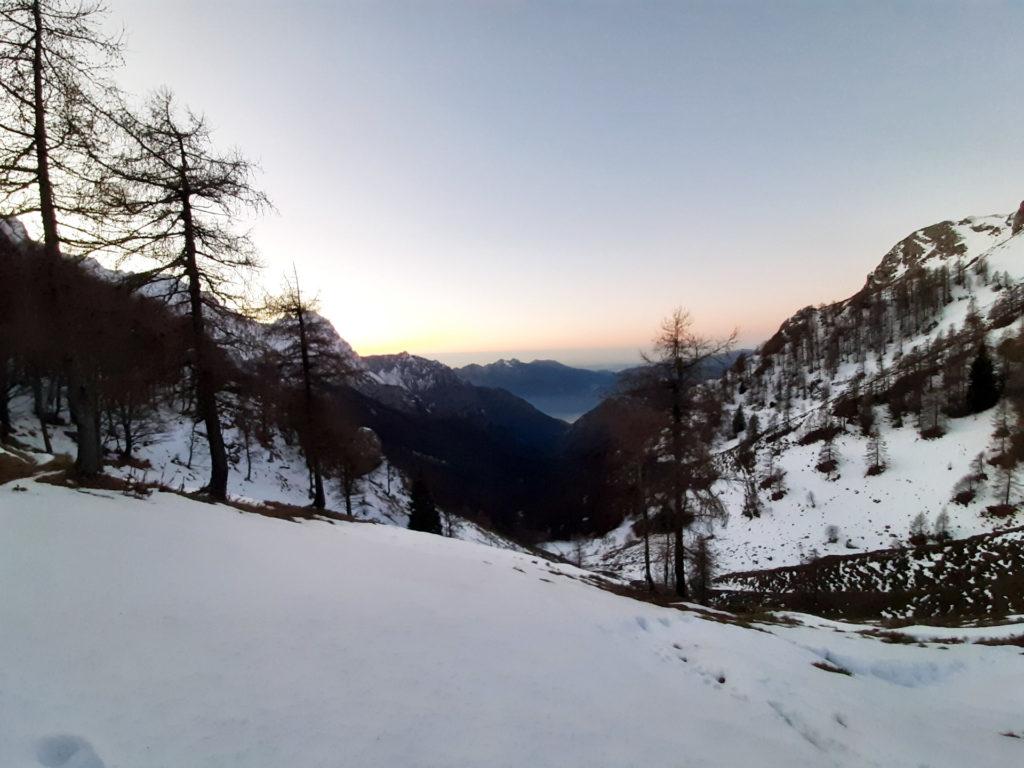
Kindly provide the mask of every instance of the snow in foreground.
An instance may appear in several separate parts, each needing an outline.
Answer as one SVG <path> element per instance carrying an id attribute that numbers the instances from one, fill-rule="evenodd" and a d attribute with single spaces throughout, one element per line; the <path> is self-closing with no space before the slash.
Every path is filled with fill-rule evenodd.
<path id="1" fill-rule="evenodd" d="M 1018 646 L 894 645 L 858 635 L 857 627 L 807 618 L 803 626 L 748 629 L 616 596 L 579 581 L 582 572 L 508 551 L 372 524 L 289 523 L 159 493 L 144 502 L 98 491 L 79 492 L 23 481 L 24 492 L 0 485 L 0 765 L 81 768 L 142 768 L 146 766 L 402 766 L 645 766 L 1004 766 L 1024 763 L 1024 736 L 1024 660 Z M 854 673 L 850 677 L 811 666 L 826 659 Z M 957 637 L 984 635 L 985 629 L 962 629 Z"/>

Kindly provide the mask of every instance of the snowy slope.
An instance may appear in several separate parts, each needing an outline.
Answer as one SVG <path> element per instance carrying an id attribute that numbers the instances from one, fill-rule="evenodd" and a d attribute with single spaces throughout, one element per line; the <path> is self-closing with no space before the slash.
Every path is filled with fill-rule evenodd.
<path id="1" fill-rule="evenodd" d="M 457 386 L 462 383 L 455 371 L 442 363 L 405 352 L 394 354 L 369 356 L 363 359 L 373 378 L 383 385 L 399 387 L 415 395 L 421 394 L 438 387 L 449 386 Z"/>
<path id="2" fill-rule="evenodd" d="M 383 526 L 283 522 L 159 493 L 143 501 L 97 491 L 86 493 L 30 483 L 0 488 L 0 766 L 102 768 L 165 766 L 276 768 L 283 766 L 521 766 L 569 768 L 573 766 L 1006 766 L 1021 762 L 1022 741 L 1002 734 L 1024 733 L 1024 662 L 1014 646 L 888 644 L 860 635 L 858 627 L 814 620 L 794 626 L 765 625 L 758 631 L 616 596 L 584 583 L 581 572 L 519 554 Z M 825 671 L 814 664 L 839 665 L 853 675 Z M 976 638 L 990 631 L 962 629 L 958 635 Z"/>
<path id="3" fill-rule="evenodd" d="M 276 502 L 302 507 L 310 504 L 308 474 L 304 458 L 296 446 L 287 444 L 276 433 L 269 449 L 253 441 L 251 448 L 251 469 L 241 446 L 244 438 L 230 422 L 225 424 L 224 434 L 229 450 L 228 494 L 232 500 L 251 503 Z M 116 477 L 130 477 L 139 482 L 152 482 L 184 492 L 198 491 L 207 483 L 210 472 L 208 448 L 203 434 L 193 432 L 193 421 L 176 413 L 162 411 L 153 432 L 135 451 L 136 462 L 147 468 L 108 464 L 103 472 Z M 409 483 L 402 473 L 386 462 L 358 481 L 353 498 L 353 515 L 361 520 L 404 527 L 408 525 Z M 34 459 L 40 466 L 53 457 L 43 452 L 43 441 L 36 421 L 30 417 L 31 398 L 18 397 L 13 401 L 14 436 L 20 443 L 35 451 Z M 517 544 L 456 515 L 451 515 L 452 535 L 457 538 L 520 550 Z M 73 457 L 76 450 L 70 427 L 50 426 L 50 435 L 54 453 Z M 339 483 L 328 479 L 325 484 L 328 510 L 343 512 L 346 504 Z"/>
<path id="4" fill-rule="evenodd" d="M 949 420 L 946 436 L 936 440 L 922 440 L 911 416 L 898 429 L 889 421 L 884 407 L 875 406 L 875 424 L 887 448 L 889 465 L 882 475 L 867 477 L 865 455 L 868 442 L 852 424 L 837 437 L 838 478 L 830 479 L 816 469 L 821 442 L 801 446 L 801 439 L 848 392 L 867 391 L 889 377 L 906 355 L 925 348 L 938 337 L 963 328 L 971 306 L 985 319 L 1012 287 L 1024 281 L 1024 236 L 1011 237 L 1006 216 L 996 215 L 946 222 L 919 230 L 896 245 L 869 276 L 865 289 L 889 295 L 912 268 L 939 269 L 964 274 L 964 284 L 952 286 L 950 301 L 917 332 L 886 344 L 880 354 L 865 354 L 858 360 L 844 348 L 833 375 L 828 374 L 820 356 L 808 360 L 803 345 L 807 336 L 818 336 L 822 347 L 836 327 L 851 326 L 860 310 L 855 297 L 831 306 L 802 310 L 785 322 L 776 337 L 747 359 L 746 371 L 760 371 L 755 386 L 743 391 L 734 372 L 726 418 L 741 405 L 748 420 L 756 414 L 763 432 L 793 431 L 758 443 L 757 477 L 765 476 L 769 453 L 775 453 L 774 464 L 785 472 L 786 496 L 772 502 L 769 489 L 759 489 L 764 511 L 752 521 L 740 515 L 745 497 L 741 478 L 726 455 L 739 441 L 725 438 L 718 445 L 727 479 L 717 486 L 731 514 L 727 525 L 714 527 L 715 548 L 720 558 L 720 573 L 796 564 L 813 554 L 843 554 L 905 544 L 912 518 L 923 512 L 931 525 L 943 510 L 950 516 L 952 536 L 961 538 L 1020 523 L 1020 519 L 997 523 L 981 514 L 998 496 L 994 481 L 984 484 L 977 498 L 966 507 L 951 503 L 955 483 L 968 473 L 969 461 L 989 447 L 993 412 Z M 551 542 L 546 547 L 571 559 L 582 550 L 582 564 L 640 579 L 643 559 L 641 542 L 631 529 L 634 521 L 629 519 L 603 538 L 584 542 Z M 1017 329 L 1016 324 L 986 333 L 990 348 Z M 781 397 L 787 380 L 799 382 L 788 393 L 788 408 L 784 411 Z M 827 527 L 838 526 L 836 541 L 830 542 Z"/>

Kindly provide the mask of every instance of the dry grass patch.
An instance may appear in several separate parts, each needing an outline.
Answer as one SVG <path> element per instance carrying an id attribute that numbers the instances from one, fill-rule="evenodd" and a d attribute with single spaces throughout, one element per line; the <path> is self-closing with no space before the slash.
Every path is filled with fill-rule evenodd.
<path id="1" fill-rule="evenodd" d="M 1004 637 L 994 638 L 983 638 L 973 641 L 977 644 L 988 646 L 1013 646 L 1024 647 L 1024 634 L 1018 634 Z"/>
<path id="2" fill-rule="evenodd" d="M 812 667 L 813 666 L 824 671 L 849 676 L 853 676 L 849 670 L 829 662 L 823 660 L 821 661 L 812 662 Z"/>
<path id="3" fill-rule="evenodd" d="M 10 452 L 0 453 L 0 484 L 2 484 L 29 477 L 33 474 L 36 469 L 36 465 L 32 462 L 24 460 L 19 456 Z"/>
<path id="4" fill-rule="evenodd" d="M 886 643 L 893 644 L 917 644 L 919 641 L 912 636 L 905 633 L 889 630 L 873 629 L 863 630 L 859 634 L 869 637 L 872 637 L 881 640 Z"/>

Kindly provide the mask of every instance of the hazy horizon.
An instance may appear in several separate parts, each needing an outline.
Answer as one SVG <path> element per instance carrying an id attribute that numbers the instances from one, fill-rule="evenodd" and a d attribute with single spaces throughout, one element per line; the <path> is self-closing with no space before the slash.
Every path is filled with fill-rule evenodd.
<path id="1" fill-rule="evenodd" d="M 945 219 L 1012 210 L 1023 194 L 1024 163 L 1014 128 L 1024 120 L 1024 104 L 1017 93 L 1017 31 L 1024 23 L 1024 7 L 980 4 L 655 3 L 403 2 L 360 3 L 111 0 L 110 25 L 127 29 L 126 67 L 118 78 L 138 95 L 166 83 L 185 103 L 209 116 L 219 146 L 237 145 L 265 169 L 259 180 L 279 211 L 254 223 L 253 236 L 267 266 L 262 283 L 275 286 L 293 263 L 343 337 L 363 354 L 408 351 L 433 358 L 480 361 L 531 354 L 595 366 L 625 363 L 620 352 L 646 349 L 662 318 L 679 305 L 690 309 L 701 332 L 718 337 L 738 326 L 742 347 L 767 339 L 794 310 L 852 295 L 890 247 L 915 229 Z M 192 55 L 176 55 L 184 39 Z"/>
<path id="2" fill-rule="evenodd" d="M 437 360 L 451 367 L 459 367 L 475 363 L 485 365 L 503 360 L 515 359 L 525 363 L 541 360 L 553 360 L 572 367 L 594 370 L 618 371 L 642 363 L 640 351 L 615 348 L 607 349 L 581 349 L 517 350 L 489 350 L 457 352 L 441 351 L 429 351 L 413 353 L 427 358 Z"/>

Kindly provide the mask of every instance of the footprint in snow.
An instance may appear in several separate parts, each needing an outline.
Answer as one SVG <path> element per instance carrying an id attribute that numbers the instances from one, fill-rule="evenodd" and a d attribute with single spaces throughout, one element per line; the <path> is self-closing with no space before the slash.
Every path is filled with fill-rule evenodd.
<path id="1" fill-rule="evenodd" d="M 85 739 L 71 735 L 55 735 L 40 739 L 36 745 L 36 755 L 40 765 L 50 768 L 105 768 L 105 764 L 96 754 L 93 748 Z"/>

